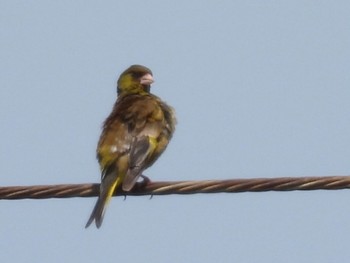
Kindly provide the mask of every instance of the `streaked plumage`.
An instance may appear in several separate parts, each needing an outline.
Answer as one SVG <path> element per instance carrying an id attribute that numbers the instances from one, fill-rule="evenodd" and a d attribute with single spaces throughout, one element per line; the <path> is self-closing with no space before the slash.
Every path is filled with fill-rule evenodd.
<path id="1" fill-rule="evenodd" d="M 150 86 L 153 81 L 152 72 L 146 67 L 139 65 L 133 65 L 123 72 L 118 79 L 118 97 L 111 114 L 105 121 L 103 125 L 103 130 L 97 148 L 97 158 L 100 164 L 101 172 L 101 178 L 100 195 L 89 219 L 86 225 L 87 228 L 94 220 L 98 228 L 101 226 L 106 206 L 116 189 L 121 186 L 124 191 L 130 191 L 144 170 L 153 164 L 165 149 L 174 132 L 176 122 L 173 109 L 156 96 L 150 93 Z"/>

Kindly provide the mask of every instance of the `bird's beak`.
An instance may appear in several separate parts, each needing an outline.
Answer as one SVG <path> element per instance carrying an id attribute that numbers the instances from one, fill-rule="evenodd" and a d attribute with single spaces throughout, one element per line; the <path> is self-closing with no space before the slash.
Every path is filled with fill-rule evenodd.
<path id="1" fill-rule="evenodd" d="M 153 83 L 154 81 L 153 76 L 150 74 L 148 73 L 146 74 L 140 78 L 140 84 L 145 85 L 149 85 Z"/>

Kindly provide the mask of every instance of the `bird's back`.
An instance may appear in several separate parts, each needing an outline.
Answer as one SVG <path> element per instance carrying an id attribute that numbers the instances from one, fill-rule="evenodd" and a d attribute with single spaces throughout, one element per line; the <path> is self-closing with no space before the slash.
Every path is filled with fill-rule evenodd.
<path id="1" fill-rule="evenodd" d="M 128 155 L 129 165 L 127 173 L 132 175 L 126 177 L 123 186 L 128 184 L 127 189 L 131 189 L 138 177 L 141 175 L 142 171 L 153 164 L 165 149 L 174 132 L 176 121 L 173 109 L 154 95 L 146 93 L 144 94 L 130 94 L 119 97 L 114 107 L 112 112 L 103 125 L 103 130 L 98 144 L 97 155 L 102 171 L 107 167 L 114 164 L 121 156 Z"/>

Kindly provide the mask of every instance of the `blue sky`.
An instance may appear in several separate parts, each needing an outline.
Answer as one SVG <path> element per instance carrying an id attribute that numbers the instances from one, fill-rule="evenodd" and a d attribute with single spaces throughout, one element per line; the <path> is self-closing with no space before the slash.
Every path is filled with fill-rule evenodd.
<path id="1" fill-rule="evenodd" d="M 151 91 L 177 109 L 178 126 L 174 138 L 164 155 L 145 174 L 153 180 L 190 180 L 267 177 L 347 175 L 350 170 L 349 110 L 350 86 L 350 3 L 344 1 L 133 1 L 0 1 L 0 173 L 2 186 L 22 185 L 99 182 L 100 176 L 95 151 L 102 121 L 109 113 L 116 98 L 115 87 L 119 74 L 132 63 L 144 64 L 153 70 L 155 81 Z M 83 229 L 96 198 L 1 201 L 0 254 L 4 262 L 229 262 L 345 262 L 350 256 L 349 202 L 350 193 L 344 190 L 279 193 L 257 193 L 169 196 L 114 198 L 109 206 L 102 229 Z"/>

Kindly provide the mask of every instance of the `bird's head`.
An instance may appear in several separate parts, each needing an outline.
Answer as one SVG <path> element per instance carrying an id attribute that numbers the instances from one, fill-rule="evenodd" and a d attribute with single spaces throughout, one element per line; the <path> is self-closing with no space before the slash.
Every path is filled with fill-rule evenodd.
<path id="1" fill-rule="evenodd" d="M 150 91 L 150 86 L 154 81 L 152 73 L 152 71 L 146 67 L 141 65 L 132 65 L 121 74 L 118 80 L 117 85 L 117 90 L 118 94 L 139 93 L 147 92 L 148 94 Z"/>

